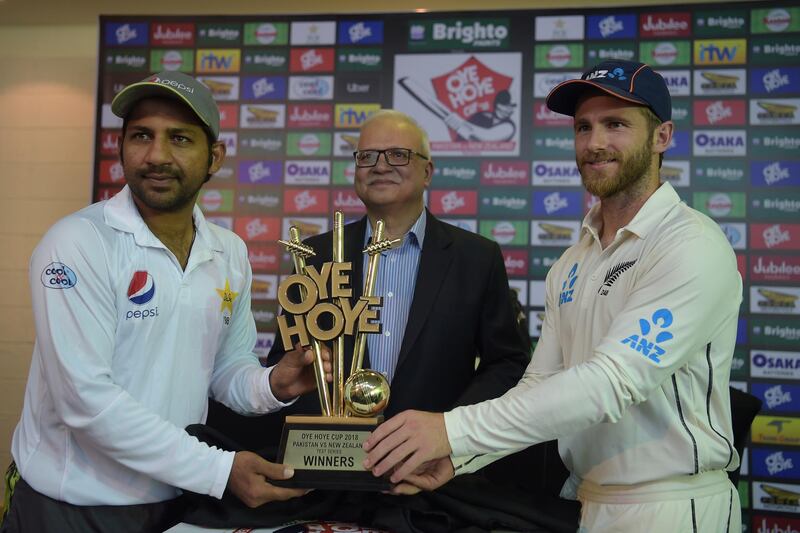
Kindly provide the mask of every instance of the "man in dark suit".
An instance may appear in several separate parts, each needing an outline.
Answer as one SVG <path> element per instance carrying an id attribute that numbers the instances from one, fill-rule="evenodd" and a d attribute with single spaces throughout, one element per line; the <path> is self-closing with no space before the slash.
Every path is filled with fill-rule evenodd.
<path id="1" fill-rule="evenodd" d="M 356 158 L 355 190 L 368 209 L 365 217 L 344 227 L 344 260 L 352 263 L 353 302 L 361 295 L 366 267 L 363 253 L 378 219 L 385 221 L 384 239 L 402 238 L 401 245 L 382 254 L 374 294 L 384 298 L 380 314 L 382 334 L 368 335 L 364 367 L 384 372 L 391 384 L 391 397 L 384 416 L 388 418 L 408 408 L 439 411 L 500 396 L 518 382 L 530 358 L 530 342 L 519 334 L 508 287 L 508 281 L 500 249 L 495 242 L 437 219 L 425 209 L 423 194 L 431 181 L 433 168 L 427 135 L 411 117 L 397 111 L 386 110 L 376 113 L 362 125 Z M 285 414 L 318 414 L 321 410 L 316 392 L 305 395 L 278 415 L 247 419 L 212 407 L 208 423 L 250 448 L 273 451 L 277 447 Z M 330 232 L 305 240 L 317 253 L 306 262 L 317 267 L 332 259 L 332 236 Z M 279 334 L 267 359 L 271 365 L 283 356 L 283 344 Z M 354 338 L 346 335 L 345 368 L 349 370 Z"/>

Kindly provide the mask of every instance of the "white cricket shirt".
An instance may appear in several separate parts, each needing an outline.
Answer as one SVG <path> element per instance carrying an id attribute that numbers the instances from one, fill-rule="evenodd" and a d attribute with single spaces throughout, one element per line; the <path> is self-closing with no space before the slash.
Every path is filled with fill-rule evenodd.
<path id="1" fill-rule="evenodd" d="M 669 183 L 665 183 L 651 196 L 629 224 L 618 231 L 614 242 L 602 250 L 599 238 L 599 204 L 585 216 L 579 242 L 567 250 L 547 274 L 545 319 L 532 361 L 518 385 L 498 399 L 455 409 L 444 416 L 454 456 L 518 449 L 557 438 L 562 458 L 573 475 L 566 488 L 574 489 L 582 478 L 599 485 L 628 485 L 714 470 L 734 469 L 740 461 L 733 447 L 728 386 L 742 287 L 734 253 L 715 221 L 683 204 Z M 465 473 L 482 463 L 478 459 L 462 469 Z"/>
<path id="2" fill-rule="evenodd" d="M 123 505 L 156 502 L 176 497 L 179 488 L 222 497 L 235 454 L 210 447 L 185 433 L 184 426 L 205 421 L 209 393 L 239 413 L 263 413 L 282 407 L 269 390 L 268 372 L 252 352 L 257 336 L 250 308 L 251 272 L 244 242 L 231 232 L 208 223 L 196 206 L 193 215 L 197 233 L 185 272 L 172 253 L 153 235 L 140 216 L 127 187 L 110 200 L 94 204 L 57 222 L 36 247 L 29 265 L 36 338 L 22 416 L 13 436 L 12 453 L 22 476 L 36 491 L 56 499 L 79 505 Z"/>

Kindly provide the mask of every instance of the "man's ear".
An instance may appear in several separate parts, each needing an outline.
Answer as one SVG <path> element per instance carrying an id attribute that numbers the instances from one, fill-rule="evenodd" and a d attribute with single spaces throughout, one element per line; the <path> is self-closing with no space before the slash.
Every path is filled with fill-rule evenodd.
<path id="1" fill-rule="evenodd" d="M 653 133 L 653 151 L 656 153 L 663 153 L 670 147 L 674 131 L 674 123 L 671 121 L 666 121 L 656 127 Z"/>
<path id="2" fill-rule="evenodd" d="M 424 184 L 425 182 L 425 187 L 429 187 L 431 184 L 434 171 L 434 164 L 432 160 L 426 161 L 425 170 L 426 174 Z"/>
<path id="3" fill-rule="evenodd" d="M 226 153 L 226 144 L 222 141 L 215 141 L 211 146 L 211 162 L 209 166 L 209 174 L 213 174 L 217 172 L 222 165 L 224 161 Z"/>

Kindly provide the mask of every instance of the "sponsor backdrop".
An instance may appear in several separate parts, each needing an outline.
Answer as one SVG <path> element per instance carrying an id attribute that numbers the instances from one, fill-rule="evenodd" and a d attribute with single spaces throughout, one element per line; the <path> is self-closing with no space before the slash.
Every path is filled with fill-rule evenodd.
<path id="1" fill-rule="evenodd" d="M 429 133 L 437 169 L 426 202 L 435 215 L 500 243 L 511 283 L 528 312 L 531 338 L 537 339 L 543 315 L 544 279 L 549 267 L 578 237 L 582 216 L 596 200 L 583 191 L 574 161 L 571 118 L 547 111 L 543 100 L 554 85 L 607 58 L 647 61 L 666 78 L 672 94 L 677 134 L 662 167 L 662 178 L 672 183 L 686 202 L 719 222 L 737 254 L 745 288 L 732 383 L 762 398 L 765 408 L 754 425 L 740 489 L 748 525 L 753 531 L 800 531 L 800 120 L 800 2 L 768 2 L 569 11 L 509 11 L 505 12 L 273 17 L 106 17 L 101 19 L 94 199 L 104 200 L 121 188 L 124 177 L 116 155 L 121 121 L 110 113 L 111 98 L 125 85 L 160 70 L 179 70 L 196 76 L 211 88 L 222 110 L 221 136 L 228 148 L 228 162 L 203 191 L 198 202 L 209 219 L 238 233 L 247 243 L 254 272 L 253 309 L 259 332 L 257 351 L 265 355 L 274 339 L 277 282 L 292 266 L 276 243 L 294 223 L 306 237 L 329 229 L 334 208 L 353 220 L 365 211 L 352 189 L 354 170 L 352 158 L 361 122 L 381 107 L 394 107 L 412 114 Z"/>

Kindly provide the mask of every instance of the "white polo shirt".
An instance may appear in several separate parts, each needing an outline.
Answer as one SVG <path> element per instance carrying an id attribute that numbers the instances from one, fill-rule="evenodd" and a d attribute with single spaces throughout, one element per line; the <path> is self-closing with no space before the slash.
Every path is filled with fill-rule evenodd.
<path id="1" fill-rule="evenodd" d="M 728 386 L 742 287 L 734 253 L 716 222 L 683 204 L 669 183 L 665 183 L 651 196 L 629 224 L 618 231 L 614 242 L 602 250 L 599 238 L 599 204 L 586 215 L 579 242 L 568 249 L 549 271 L 546 283 L 546 311 L 541 336 L 531 362 L 519 384 L 502 397 L 476 405 L 456 408 L 444 416 L 454 456 L 520 449 L 532 444 L 558 438 L 561 456 L 572 475 L 572 490 L 583 478 L 599 485 L 629 485 L 715 470 L 734 469 L 740 461 L 733 447 Z M 470 472 L 483 462 L 478 460 L 459 471 Z"/>
<path id="2" fill-rule="evenodd" d="M 185 433 L 184 426 L 205 421 L 209 393 L 238 412 L 263 413 L 282 407 L 269 390 L 268 373 L 252 352 L 257 335 L 250 308 L 251 272 L 244 243 L 232 232 L 207 223 L 197 206 L 193 213 L 197 234 L 185 272 L 171 252 L 153 235 L 140 216 L 127 187 L 110 200 L 94 204 L 55 223 L 36 248 L 29 265 L 36 338 L 22 416 L 13 436 L 12 453 L 22 476 L 36 491 L 56 499 L 79 505 L 128 505 L 166 500 L 178 495 L 177 487 L 220 498 L 226 486 L 234 454 L 210 447 Z"/>

